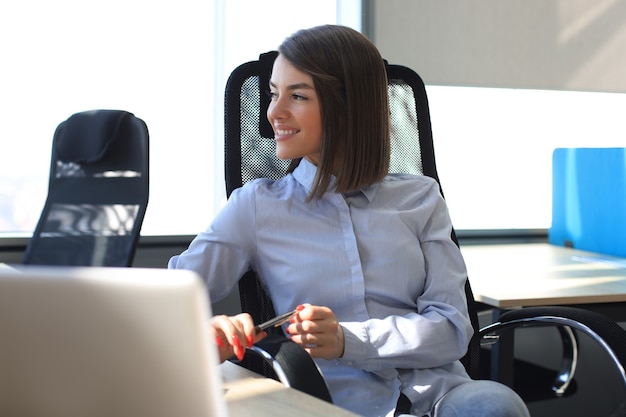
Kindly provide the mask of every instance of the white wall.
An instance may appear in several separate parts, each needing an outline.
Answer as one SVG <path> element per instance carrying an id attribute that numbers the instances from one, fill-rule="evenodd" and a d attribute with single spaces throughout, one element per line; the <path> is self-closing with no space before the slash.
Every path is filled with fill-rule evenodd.
<path id="1" fill-rule="evenodd" d="M 429 84 L 569 90 L 626 92 L 626 2 L 617 0 L 486 0 L 465 1 L 445 0 L 373 0 L 372 35 L 378 47 L 390 61 L 402 62 L 418 70 Z"/>

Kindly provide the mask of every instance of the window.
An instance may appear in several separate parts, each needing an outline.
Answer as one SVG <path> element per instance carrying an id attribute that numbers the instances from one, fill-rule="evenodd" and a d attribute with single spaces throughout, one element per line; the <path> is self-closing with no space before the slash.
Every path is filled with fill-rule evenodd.
<path id="1" fill-rule="evenodd" d="M 452 2 L 448 1 L 373 1 L 366 3 L 373 18 L 367 27 L 385 57 L 392 63 L 410 66 L 422 76 L 428 91 L 439 172 L 455 229 L 490 229 L 485 235 L 509 234 L 509 229 L 546 229 L 551 225 L 551 158 L 555 147 L 623 147 L 626 142 L 626 125 L 621 114 L 626 105 L 626 33 L 624 4 L 614 0 L 603 1 L 585 0 Z"/>
<path id="2" fill-rule="evenodd" d="M 438 86 L 427 86 L 438 170 L 455 229 L 548 229 L 551 224 L 552 184 L 552 151 L 560 147 L 623 147 L 626 139 L 626 125 L 621 114 L 626 105 L 626 94 L 570 91 Z"/>
<path id="3" fill-rule="evenodd" d="M 35 226 L 46 195 L 52 136 L 57 125 L 75 112 L 97 108 L 116 108 L 130 111 L 148 123 L 151 140 L 151 197 L 142 231 L 142 235 L 194 235 L 204 228 L 224 203 L 223 158 L 223 91 L 227 76 L 238 64 L 257 58 L 258 54 L 276 48 L 283 38 L 298 29 L 324 23 L 340 23 L 361 29 L 361 1 L 352 0 L 181 0 L 177 2 L 146 0 L 111 0 L 99 3 L 93 0 L 26 0 L 0 3 L 0 35 L 5 41 L 0 51 L 3 65 L 0 90 L 0 236 L 29 236 Z M 618 110 L 626 108 L 626 94 L 427 85 L 439 172 L 456 229 L 547 229 L 551 223 L 551 150 L 557 147 L 596 146 L 623 146 L 626 130 Z M 405 65 L 409 56 L 391 61 Z"/>
<path id="4" fill-rule="evenodd" d="M 151 142 L 150 201 L 142 230 L 142 235 L 172 235 L 195 234 L 204 228 L 224 201 L 222 149 L 223 90 L 227 76 L 236 65 L 257 58 L 259 53 L 275 49 L 284 37 L 298 29 L 325 23 L 341 23 L 360 29 L 360 1 L 320 0 L 182 0 L 175 2 L 147 0 L 110 0 L 106 2 L 87 0 L 24 0 L 0 4 L 0 37 L 4 38 L 2 53 L 3 71 L 0 80 L 0 138 L 0 236 L 29 236 L 35 226 L 46 196 L 52 138 L 56 126 L 73 113 L 98 108 L 113 108 L 131 111 L 147 123 Z"/>

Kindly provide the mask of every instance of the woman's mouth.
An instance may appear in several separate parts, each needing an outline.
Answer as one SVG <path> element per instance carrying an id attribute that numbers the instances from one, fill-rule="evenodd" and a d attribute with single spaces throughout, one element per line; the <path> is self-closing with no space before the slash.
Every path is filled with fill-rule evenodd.
<path id="1" fill-rule="evenodd" d="M 284 136 L 293 135 L 298 133 L 298 130 L 292 129 L 277 129 L 274 133 L 278 136 Z"/>

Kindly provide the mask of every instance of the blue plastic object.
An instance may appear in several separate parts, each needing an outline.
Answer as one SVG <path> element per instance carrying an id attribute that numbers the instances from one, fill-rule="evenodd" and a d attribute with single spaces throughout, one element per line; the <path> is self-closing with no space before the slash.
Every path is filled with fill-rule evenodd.
<path id="1" fill-rule="evenodd" d="M 626 257 L 626 148 L 557 148 L 553 153 L 553 183 L 552 224 L 549 230 L 549 242 L 557 245 L 622 257 Z"/>

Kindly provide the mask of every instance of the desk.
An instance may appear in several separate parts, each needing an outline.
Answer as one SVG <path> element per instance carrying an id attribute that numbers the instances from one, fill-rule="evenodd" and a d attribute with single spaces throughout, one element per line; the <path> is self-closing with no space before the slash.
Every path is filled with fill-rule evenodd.
<path id="1" fill-rule="evenodd" d="M 461 246 L 475 300 L 495 308 L 493 318 L 496 319 L 502 310 L 531 306 L 548 305 L 567 305 L 596 311 L 606 315 L 619 322 L 626 320 L 626 259 L 551 245 L 547 243 L 479 245 Z M 497 359 L 498 379 L 506 383 L 512 382 L 512 364 L 513 344 L 512 337 L 501 338 Z"/>
<path id="2" fill-rule="evenodd" d="M 501 309 L 543 305 L 574 305 L 622 303 L 626 302 L 626 259 L 561 247 L 545 243 L 533 243 L 529 244 L 469 245 L 461 248 L 476 301 Z"/>
<path id="3" fill-rule="evenodd" d="M 328 416 L 347 417 L 357 417 L 357 415 L 326 402 L 299 391 L 289 388 L 278 382 L 261 376 L 230 362 L 226 361 L 220 367 L 224 383 L 226 403 L 231 417 L 291 417 L 295 416 L 302 417 Z"/>

